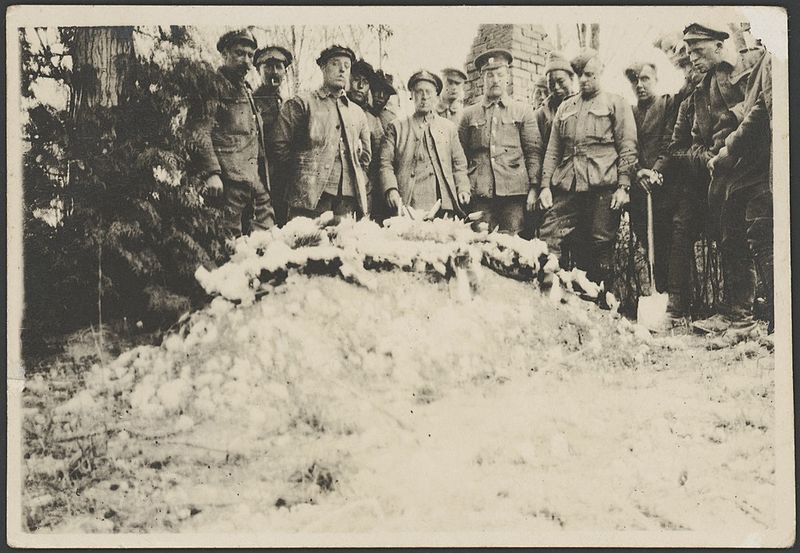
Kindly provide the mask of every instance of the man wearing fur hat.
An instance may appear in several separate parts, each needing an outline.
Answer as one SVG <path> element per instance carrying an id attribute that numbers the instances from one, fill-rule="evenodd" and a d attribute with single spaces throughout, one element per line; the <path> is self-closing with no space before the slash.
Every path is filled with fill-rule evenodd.
<path id="1" fill-rule="evenodd" d="M 475 65 L 481 73 L 484 88 L 482 101 L 465 108 L 459 127 L 459 134 L 468 162 L 473 203 L 472 208 L 482 211 L 490 228 L 498 227 L 502 232 L 516 234 L 523 230 L 526 198 L 530 189 L 538 186 L 539 173 L 535 156 L 537 142 L 541 140 L 531 107 L 525 103 L 510 98 L 508 91 L 510 68 L 513 58 L 510 52 L 495 48 L 480 55 L 475 60 Z"/>
<path id="2" fill-rule="evenodd" d="M 413 74 L 407 83 L 416 109 L 413 115 L 390 122 L 380 156 L 381 187 L 392 213 L 399 214 L 404 205 L 428 212 L 441 200 L 441 205 L 438 214 L 453 213 L 464 215 L 463 206 L 470 202 L 470 184 L 467 175 L 467 162 L 459 139 L 456 124 L 434 113 L 443 84 L 439 76 L 423 69 Z"/>
<path id="3" fill-rule="evenodd" d="M 351 48 L 335 45 L 322 51 L 316 62 L 323 73 L 323 85 L 313 92 L 301 94 L 287 101 L 282 108 L 275 144 L 275 154 L 282 167 L 282 174 L 287 175 L 287 188 L 288 220 L 300 216 L 315 217 L 326 211 L 332 211 L 338 215 L 355 214 L 365 216 L 369 214 L 367 172 L 371 159 L 370 134 L 364 112 L 347 97 L 345 90 L 349 83 L 351 67 L 356 58 Z"/>
<path id="4" fill-rule="evenodd" d="M 206 195 L 212 198 L 222 197 L 224 204 L 223 229 L 227 238 L 234 238 L 242 234 L 244 230 L 267 229 L 274 225 L 274 213 L 271 205 L 265 143 L 261 119 L 249 85 L 244 79 L 252 64 L 253 56 L 257 46 L 256 40 L 247 29 L 227 32 L 218 40 L 217 47 L 223 58 L 223 64 L 219 70 L 219 95 L 216 100 L 215 118 L 200 130 L 199 163 L 206 176 L 205 181 Z M 252 220 L 247 220 L 246 213 L 252 213 Z"/>
<path id="5" fill-rule="evenodd" d="M 468 76 L 463 71 L 453 68 L 444 68 L 442 72 L 444 83 L 444 87 L 440 97 L 439 105 L 435 108 L 438 115 L 447 119 L 458 125 L 463 113 L 463 104 L 464 86 Z"/>
<path id="6" fill-rule="evenodd" d="M 391 120 L 392 121 L 398 116 L 392 110 L 389 105 L 389 101 L 397 92 L 393 85 L 393 75 L 385 73 L 381 68 L 373 73 L 373 77 L 370 82 L 370 86 L 373 98 L 373 114 L 378 117 L 385 132 Z"/>
<path id="7" fill-rule="evenodd" d="M 604 65 L 594 50 L 585 50 L 570 62 L 579 79 L 580 93 L 564 100 L 556 112 L 542 170 L 540 204 L 546 210 L 540 231 L 552 252 L 559 257 L 564 239 L 569 240 L 571 254 L 577 253 L 575 261 L 579 268 L 586 270 L 590 279 L 604 284 L 606 291 L 612 291 L 613 252 L 621 209 L 628 203 L 630 184 L 634 178 L 637 159 L 636 127 L 631 109 L 622 97 L 600 90 L 599 80 Z"/>

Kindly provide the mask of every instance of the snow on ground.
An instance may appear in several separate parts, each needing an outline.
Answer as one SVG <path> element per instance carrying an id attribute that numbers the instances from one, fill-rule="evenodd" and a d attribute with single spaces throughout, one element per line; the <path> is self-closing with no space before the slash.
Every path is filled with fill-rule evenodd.
<path id="1" fill-rule="evenodd" d="M 290 273 L 285 282 L 249 306 L 217 299 L 159 347 L 136 348 L 110 366 L 88 375 L 83 389 L 56 409 L 56 421 L 68 420 L 74 429 L 104 420 L 108 427 L 107 451 L 98 458 L 79 499 L 71 499 L 69 514 L 42 532 L 126 532 L 407 532 L 483 530 L 763 530 L 775 522 L 773 359 L 771 351 L 753 341 L 710 352 L 703 339 L 691 336 L 654 337 L 616 315 L 567 293 L 561 302 L 539 292 L 535 283 L 512 280 L 478 266 L 472 294 L 426 272 L 376 271 L 370 288 L 338 278 Z M 59 461 L 34 452 L 26 461 L 28 476 L 24 502 L 30 521 L 48 509 L 64 509 L 56 493 L 43 500 L 36 474 L 57 473 Z M 45 382 L 31 381 L 27 394 L 44 393 Z"/>

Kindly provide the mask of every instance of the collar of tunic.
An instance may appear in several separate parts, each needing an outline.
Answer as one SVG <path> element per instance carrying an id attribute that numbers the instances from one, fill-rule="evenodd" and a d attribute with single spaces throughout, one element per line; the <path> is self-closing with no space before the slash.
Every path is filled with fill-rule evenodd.
<path id="1" fill-rule="evenodd" d="M 324 100 L 329 97 L 335 100 L 340 100 L 345 104 L 343 105 L 348 105 L 350 101 L 343 88 L 338 94 L 333 92 L 323 86 L 316 91 L 319 98 Z"/>
<path id="2" fill-rule="evenodd" d="M 500 97 L 493 99 L 489 99 L 488 97 L 484 96 L 482 104 L 483 104 L 484 108 L 488 108 L 495 104 L 496 104 L 502 107 L 506 107 L 509 105 L 510 99 L 507 93 L 503 93 Z"/>

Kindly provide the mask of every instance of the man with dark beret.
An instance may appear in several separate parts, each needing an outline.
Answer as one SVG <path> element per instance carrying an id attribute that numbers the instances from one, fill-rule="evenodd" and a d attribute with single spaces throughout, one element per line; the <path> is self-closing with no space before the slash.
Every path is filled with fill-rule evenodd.
<path id="1" fill-rule="evenodd" d="M 272 199 L 276 223 L 282 227 L 286 221 L 286 207 L 284 198 L 285 192 L 284 180 L 276 172 L 278 164 L 274 157 L 274 141 L 283 100 L 281 88 L 286 79 L 287 69 L 293 61 L 292 53 L 280 46 L 267 46 L 256 50 L 253 62 L 260 75 L 262 83 L 253 93 L 254 99 L 262 117 L 270 172 L 270 182 L 272 189 Z"/>
<path id="2" fill-rule="evenodd" d="M 385 132 L 389 123 L 398 117 L 390 108 L 388 104 L 392 95 L 398 94 L 393 85 L 393 76 L 384 72 L 382 69 L 378 69 L 373 75 L 370 85 L 373 98 L 373 114 L 378 117 Z"/>
<path id="3" fill-rule="evenodd" d="M 245 29 L 225 33 L 218 41 L 217 48 L 223 58 L 223 63 L 218 72 L 219 95 L 214 100 L 214 118 L 201 127 L 199 134 L 199 164 L 205 175 L 206 194 L 213 198 L 222 196 L 224 203 L 223 229 L 227 238 L 234 238 L 242 234 L 244 230 L 264 230 L 274 225 L 274 215 L 271 203 L 265 143 L 262 122 L 249 85 L 244 79 L 251 66 L 257 43 L 251 32 Z M 252 213 L 252 220 L 246 220 L 248 213 Z"/>
<path id="4" fill-rule="evenodd" d="M 771 196 L 761 194 L 751 195 L 754 189 L 740 189 L 729 171 L 721 171 L 712 175 L 709 187 L 709 230 L 711 237 L 720 240 L 724 287 L 722 304 L 717 314 L 693 323 L 694 331 L 711 334 L 721 334 L 729 331 L 733 334 L 749 335 L 757 326 L 752 314 L 755 293 L 756 275 L 753 261 L 747 246 L 747 238 L 763 242 L 772 238 L 764 236 L 764 227 L 754 224 L 750 238 L 740 228 L 744 217 L 728 216 L 733 213 L 747 213 L 747 220 L 758 222 L 772 209 Z M 684 29 L 684 40 L 687 44 L 691 61 L 697 69 L 707 72 L 693 94 L 695 112 L 692 134 L 691 154 L 698 164 L 710 170 L 710 161 L 721 151 L 727 137 L 737 128 L 744 118 L 747 81 L 755 64 L 760 60 L 763 53 L 757 50 L 750 50 L 738 55 L 727 48 L 725 42 L 730 37 L 728 32 L 711 24 L 692 23 Z"/>
<path id="5" fill-rule="evenodd" d="M 455 213 L 464 216 L 464 206 L 470 201 L 470 184 L 467 174 L 467 162 L 459 139 L 456 124 L 436 114 L 435 109 L 444 84 L 439 76 L 426 70 L 413 73 L 408 82 L 416 112 L 411 116 L 393 121 L 389 125 L 380 156 L 381 188 L 392 214 L 399 214 L 403 205 L 428 212 L 441 200 L 441 205 L 437 215 Z"/>
<path id="6" fill-rule="evenodd" d="M 541 140 L 532 110 L 528 104 L 511 98 L 508 93 L 508 87 L 513 56 L 506 49 L 492 49 L 476 57 L 475 66 L 481 73 L 484 87 L 482 100 L 465 109 L 459 127 L 459 136 L 467 158 L 471 185 L 472 208 L 483 212 L 486 221 L 491 228 L 498 227 L 503 233 L 516 234 L 523 230 L 526 198 L 529 190 L 538 186 L 539 171 L 535 157 L 536 144 Z"/>
<path id="7" fill-rule="evenodd" d="M 454 68 L 446 68 L 442 70 L 442 74 L 444 81 L 444 87 L 436 111 L 438 115 L 447 119 L 458 125 L 460 121 L 463 110 L 463 104 L 464 86 L 468 76 L 461 70 Z"/>
<path id="8" fill-rule="evenodd" d="M 286 101 L 281 111 L 280 121 L 275 143 L 275 153 L 287 178 L 288 220 L 299 216 L 314 217 L 331 210 L 337 215 L 354 214 L 367 217 L 369 213 L 367 172 L 371 161 L 370 133 L 364 112 L 347 97 L 345 90 L 349 84 L 351 67 L 355 60 L 355 55 L 349 47 L 334 45 L 322 51 L 316 62 L 323 73 L 323 85 L 311 93 L 302 93 Z"/>
<path id="9" fill-rule="evenodd" d="M 621 96 L 600 90 L 599 82 L 603 65 L 595 50 L 584 50 L 570 62 L 579 80 L 580 93 L 564 100 L 556 112 L 542 170 L 539 202 L 546 211 L 539 232 L 554 255 L 561 256 L 563 240 L 568 239 L 577 266 L 585 270 L 592 281 L 602 283 L 606 292 L 613 289 L 613 252 L 621 209 L 628 203 L 630 183 L 635 176 L 637 157 L 636 127 L 631 109 Z M 601 306 L 605 295 L 600 294 Z"/>
<path id="10" fill-rule="evenodd" d="M 384 135 L 383 127 L 378 117 L 373 114 L 369 103 L 370 91 L 370 82 L 374 77 L 374 67 L 363 59 L 359 59 L 352 65 L 350 77 L 350 86 L 347 94 L 349 99 L 362 109 L 366 118 L 370 134 L 372 154 L 372 159 L 368 173 L 368 177 L 371 191 L 370 203 L 371 207 L 370 212 L 379 219 L 383 215 L 382 210 L 384 203 L 378 184 L 379 159 L 378 155 Z"/>

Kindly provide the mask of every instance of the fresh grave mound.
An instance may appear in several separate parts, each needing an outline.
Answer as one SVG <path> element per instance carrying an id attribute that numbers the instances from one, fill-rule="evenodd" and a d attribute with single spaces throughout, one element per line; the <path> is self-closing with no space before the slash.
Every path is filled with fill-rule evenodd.
<path id="1" fill-rule="evenodd" d="M 65 508 L 57 496 L 40 492 L 59 472 L 87 482 L 79 501 L 73 500 L 69 511 L 114 513 L 95 525 L 98 515 L 73 520 L 92 529 L 119 530 L 169 528 L 231 495 L 222 479 L 208 489 L 209 473 L 198 469 L 262 461 L 269 451 L 269 468 L 257 471 L 270 488 L 247 500 L 239 495 L 229 500 L 265 509 L 316 501 L 348 479 L 348 456 L 380 437 L 408 431 L 406 405 L 433 403 L 461 389 L 504 381 L 539 371 L 627 370 L 650 363 L 650 335 L 611 312 L 603 312 L 568 291 L 582 275 L 557 275 L 542 243 L 472 229 L 459 221 L 414 221 L 394 218 L 384 229 L 369 221 L 296 219 L 286 227 L 240 239 L 231 262 L 213 271 L 198 270 L 198 279 L 215 298 L 206 308 L 192 314 L 157 347 L 143 346 L 126 352 L 107 366 L 95 366 L 75 395 L 39 418 L 59 443 L 75 444 L 71 455 L 30 455 L 27 493 L 29 516 L 41 517 L 43 510 Z M 46 393 L 47 382 L 33 379 L 28 393 Z M 541 282 L 551 285 L 546 295 L 538 291 Z M 581 294 L 593 292 L 587 284 Z"/>

